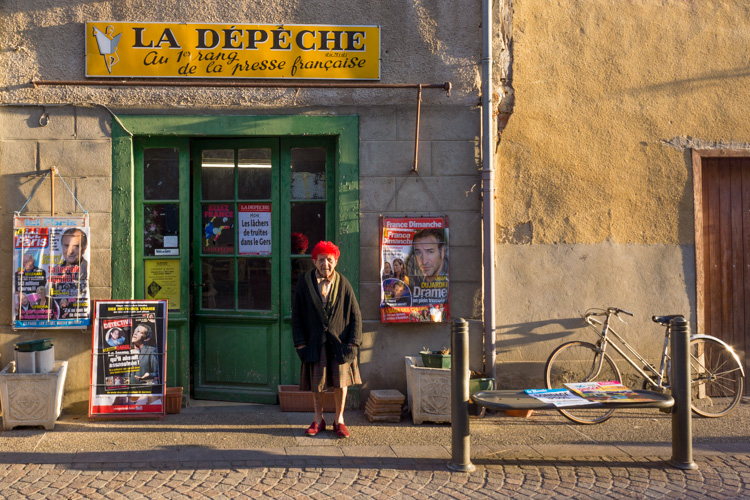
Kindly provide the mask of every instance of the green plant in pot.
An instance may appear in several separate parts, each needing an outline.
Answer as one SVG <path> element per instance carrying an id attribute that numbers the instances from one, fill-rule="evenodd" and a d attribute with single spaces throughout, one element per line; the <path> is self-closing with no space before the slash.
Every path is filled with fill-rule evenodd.
<path id="1" fill-rule="evenodd" d="M 451 369 L 451 356 L 449 348 L 443 347 L 443 349 L 438 351 L 434 351 L 424 348 L 420 353 L 424 367 L 433 368 Z"/>
<path id="2" fill-rule="evenodd" d="M 471 370 L 469 382 L 469 393 L 470 395 L 480 391 L 493 390 L 495 386 L 494 379 L 486 376 L 486 374 L 474 371 Z M 485 408 L 470 402 L 468 406 L 470 416 L 483 416 Z"/>

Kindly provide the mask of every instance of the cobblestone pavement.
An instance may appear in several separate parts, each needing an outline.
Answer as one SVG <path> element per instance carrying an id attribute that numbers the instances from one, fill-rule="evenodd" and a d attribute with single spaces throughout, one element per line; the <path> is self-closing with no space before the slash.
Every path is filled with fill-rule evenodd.
<path id="1" fill-rule="evenodd" d="M 138 498 L 232 498 L 255 497 L 288 498 L 596 498 L 738 498 L 750 496 L 750 455 L 722 455 L 701 457 L 699 470 L 686 471 L 665 467 L 663 458 L 653 457 L 638 460 L 627 457 L 562 457 L 552 460 L 476 460 L 476 471 L 467 474 L 447 471 L 445 460 L 425 459 L 392 460 L 370 459 L 297 459 L 251 460 L 231 462 L 73 464 L 0 464 L 0 497 L 9 499 Z"/>
<path id="2" fill-rule="evenodd" d="M 303 434 L 311 415 L 281 412 L 277 406 L 188 408 L 161 421 L 124 421 L 90 422 L 82 415 L 62 415 L 52 432 L 32 427 L 0 432 L 0 498 L 21 499 L 78 498 L 342 498 L 750 498 L 750 405 L 742 404 L 733 414 L 721 419 L 693 419 L 694 460 L 699 469 L 687 471 L 671 467 L 671 416 L 648 410 L 619 411 L 609 422 L 594 426 L 572 425 L 556 412 L 540 412 L 525 420 L 498 414 L 471 421 L 471 457 L 476 470 L 470 473 L 452 472 L 447 465 L 451 458 L 451 428 L 444 424 L 414 425 L 405 418 L 398 424 L 370 424 L 361 412 L 348 412 L 347 423 L 353 437 L 341 441 L 328 431 L 311 439 Z"/>

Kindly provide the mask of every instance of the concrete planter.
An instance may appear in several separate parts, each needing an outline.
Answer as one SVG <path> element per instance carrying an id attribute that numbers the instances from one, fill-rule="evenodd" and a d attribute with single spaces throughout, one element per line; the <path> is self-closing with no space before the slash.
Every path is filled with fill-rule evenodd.
<path id="1" fill-rule="evenodd" d="M 55 423 L 61 412 L 63 392 L 68 365 L 68 361 L 55 361 L 53 371 L 46 373 L 15 373 L 15 362 L 8 364 L 0 373 L 0 401 L 3 413 L 3 430 L 9 430 L 19 426 L 42 426 L 48 430 L 53 430 Z"/>
<path id="2" fill-rule="evenodd" d="M 432 368 L 424 367 L 420 357 L 405 356 L 405 361 L 407 380 L 407 397 L 414 424 L 420 424 L 425 421 L 438 422 L 451 422 L 451 390 L 450 369 Z"/>

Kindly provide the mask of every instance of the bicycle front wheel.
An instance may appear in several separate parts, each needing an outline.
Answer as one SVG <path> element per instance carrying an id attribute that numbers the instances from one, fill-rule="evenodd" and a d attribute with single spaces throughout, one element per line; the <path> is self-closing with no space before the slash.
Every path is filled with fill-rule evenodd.
<path id="1" fill-rule="evenodd" d="M 545 380 L 548 389 L 563 388 L 565 383 L 600 381 L 621 381 L 621 375 L 611 358 L 606 354 L 600 352 L 595 345 L 586 342 L 574 341 L 563 344 L 553 351 L 546 363 L 545 372 Z M 563 415 L 574 422 L 581 424 L 597 424 L 605 421 L 612 416 L 614 409 L 597 409 L 558 410 Z"/>
<path id="2" fill-rule="evenodd" d="M 689 344 L 689 355 L 691 367 L 691 407 L 696 414 L 712 418 L 724 416 L 732 410 L 740 400 L 743 392 L 743 379 L 741 367 L 732 352 L 726 346 L 714 339 L 708 338 L 692 339 Z"/>

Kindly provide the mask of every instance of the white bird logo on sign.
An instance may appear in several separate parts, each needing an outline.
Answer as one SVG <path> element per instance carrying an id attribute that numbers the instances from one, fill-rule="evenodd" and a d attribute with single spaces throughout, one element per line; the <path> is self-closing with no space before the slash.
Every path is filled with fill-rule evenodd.
<path id="1" fill-rule="evenodd" d="M 113 37 L 114 30 L 114 26 L 111 25 L 106 28 L 106 33 L 101 31 L 96 27 L 93 28 L 93 33 L 96 39 L 100 54 L 105 57 L 105 63 L 110 74 L 112 66 L 120 60 L 117 49 L 122 33 L 121 33 Z"/>

